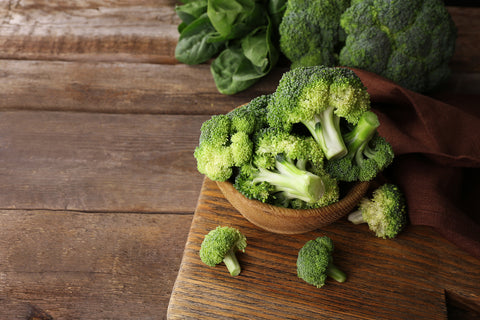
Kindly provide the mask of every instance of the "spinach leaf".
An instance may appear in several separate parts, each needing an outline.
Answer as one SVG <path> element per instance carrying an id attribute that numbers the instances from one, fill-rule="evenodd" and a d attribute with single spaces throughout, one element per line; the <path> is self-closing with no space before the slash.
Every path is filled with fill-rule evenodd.
<path id="1" fill-rule="evenodd" d="M 217 36 L 210 39 L 210 41 L 222 41 L 240 38 L 247 34 L 252 30 L 261 25 L 266 24 L 266 13 L 262 1 L 248 0 L 234 0 L 230 1 L 220 0 L 208 0 L 207 13 L 213 26 L 217 30 L 218 34 Z"/>
<path id="2" fill-rule="evenodd" d="M 216 33 L 206 13 L 192 22 L 183 29 L 180 35 L 175 51 L 175 56 L 177 60 L 183 63 L 192 65 L 202 63 L 213 57 L 217 53 L 224 48 L 224 42 L 211 42 L 207 40 Z"/>
<path id="3" fill-rule="evenodd" d="M 284 14 L 286 7 L 287 0 L 269 0 L 267 6 L 268 13 L 273 25 L 273 29 L 277 29 L 280 24 Z"/>
<path id="4" fill-rule="evenodd" d="M 219 92 L 225 94 L 234 94 L 247 88 L 255 83 L 255 79 L 251 80 L 241 79 L 243 74 L 247 73 L 249 72 L 244 70 L 251 70 L 252 68 L 251 62 L 245 57 L 240 46 L 238 45 L 233 47 L 229 47 L 220 53 L 220 55 L 211 63 L 211 71 L 216 85 Z"/>
<path id="5" fill-rule="evenodd" d="M 207 0 L 199 0 L 191 2 L 181 5 L 175 7 L 175 11 L 182 22 L 178 27 L 178 31 L 181 33 L 185 27 L 197 19 L 207 11 Z"/>
<path id="6" fill-rule="evenodd" d="M 287 0 L 180 0 L 183 4 L 175 8 L 177 14 L 182 21 L 178 28 L 180 35 L 175 51 L 175 56 L 178 61 L 191 65 L 203 63 L 212 58 L 211 71 L 219 92 L 226 94 L 233 94 L 245 90 L 270 72 L 279 59 L 280 52 L 278 45 L 278 26 L 283 16 Z"/>
<path id="7" fill-rule="evenodd" d="M 271 23 L 267 26 L 263 26 L 256 29 L 244 38 L 235 42 L 221 53 L 211 64 L 211 71 L 218 90 L 224 94 L 233 94 L 245 90 L 269 73 L 278 60 L 279 52 L 277 48 L 272 44 L 271 37 Z"/>

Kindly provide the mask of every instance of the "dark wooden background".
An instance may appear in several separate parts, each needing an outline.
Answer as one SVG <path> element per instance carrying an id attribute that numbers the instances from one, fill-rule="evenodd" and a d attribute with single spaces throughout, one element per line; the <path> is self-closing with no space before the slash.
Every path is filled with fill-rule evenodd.
<path id="1" fill-rule="evenodd" d="M 215 88 L 208 65 L 188 66 L 176 63 L 174 56 L 179 21 L 174 11 L 175 0 L 110 0 L 54 1 L 44 0 L 0 1 L 0 319 L 164 319 L 204 177 L 197 173 L 193 150 L 197 143 L 200 125 L 213 114 L 226 112 L 260 94 L 272 92 L 282 72 L 280 67 L 256 86 L 235 96 L 220 95 Z M 459 30 L 456 54 L 452 62 L 453 74 L 448 93 L 470 94 L 478 93 L 480 82 L 480 8 L 448 7 Z"/>

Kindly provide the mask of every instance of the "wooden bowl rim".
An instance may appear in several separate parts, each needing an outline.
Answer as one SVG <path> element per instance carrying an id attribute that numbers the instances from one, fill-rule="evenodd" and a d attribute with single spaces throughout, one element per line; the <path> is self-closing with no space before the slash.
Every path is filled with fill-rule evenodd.
<path id="1" fill-rule="evenodd" d="M 261 202 L 262 201 L 247 198 L 236 189 L 230 181 L 215 181 L 227 200 L 232 196 L 243 202 L 247 205 L 253 207 L 258 208 L 260 212 L 268 212 L 273 215 L 279 217 L 295 217 L 304 218 L 324 215 L 325 214 L 330 214 L 335 211 L 339 210 L 343 210 L 346 206 L 350 206 L 358 204 L 360 200 L 366 193 L 370 185 L 370 181 L 361 181 L 353 183 L 344 197 L 343 197 L 333 204 L 323 207 L 311 209 L 299 209 L 287 208 Z"/>

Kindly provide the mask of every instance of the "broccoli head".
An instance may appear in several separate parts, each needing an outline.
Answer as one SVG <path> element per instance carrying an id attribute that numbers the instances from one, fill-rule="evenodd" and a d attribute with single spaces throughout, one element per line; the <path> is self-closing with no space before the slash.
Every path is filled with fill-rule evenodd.
<path id="1" fill-rule="evenodd" d="M 356 224 L 367 223 L 370 229 L 375 233 L 377 237 L 385 238 L 394 238 L 407 225 L 407 216 L 406 201 L 404 195 L 396 185 L 390 183 L 386 183 L 378 188 L 374 191 L 371 199 L 366 198 L 362 199 L 359 205 L 359 209 L 348 216 L 348 220 Z"/>
<path id="2" fill-rule="evenodd" d="M 233 110 L 227 114 L 214 115 L 202 124 L 199 145 L 195 148 L 194 155 L 197 161 L 197 168 L 200 173 L 204 174 L 209 178 L 216 181 L 226 181 L 232 176 L 234 167 L 239 167 L 250 161 L 253 153 L 253 144 L 251 137 L 255 132 L 266 125 L 266 106 L 269 100 L 269 96 L 261 96 L 254 99 L 249 103 L 243 106 Z"/>
<path id="3" fill-rule="evenodd" d="M 382 137 L 377 133 L 377 128 L 380 124 L 377 116 L 371 111 L 367 111 L 362 116 L 356 126 L 350 131 L 342 135 L 347 148 L 348 153 L 341 158 L 330 160 L 325 165 L 326 171 L 333 177 L 341 181 L 369 181 L 376 177 L 378 173 L 383 170 L 392 163 L 394 156 L 393 150 L 390 144 Z"/>
<path id="4" fill-rule="evenodd" d="M 347 149 L 343 141 L 340 128 L 340 120 L 342 119 L 353 125 L 357 123 L 364 112 L 370 109 L 370 100 L 368 92 L 358 76 L 351 69 L 317 66 L 296 68 L 284 73 L 267 107 L 268 111 L 267 118 L 269 125 L 290 132 L 294 124 L 301 123 L 308 129 L 313 137 L 321 147 L 327 159 L 338 158 L 347 154 Z"/>
<path id="5" fill-rule="evenodd" d="M 332 254 L 334 250 L 334 245 L 332 240 L 328 236 L 323 236 L 307 242 L 299 251 L 297 259 L 297 275 L 306 282 L 319 288 L 323 286 L 328 276 L 339 282 L 343 282 L 346 281 L 346 274 L 334 265 Z"/>
<path id="6" fill-rule="evenodd" d="M 280 44 L 280 49 L 284 54 L 292 63 L 292 68 L 303 66 L 323 65 L 334 66 L 338 59 L 338 47 L 343 41 L 344 33 L 340 26 L 340 17 L 350 4 L 350 0 L 331 0 L 319 1 L 297 0 L 289 0 L 282 20 L 279 26 Z"/>
<path id="7" fill-rule="evenodd" d="M 237 131 L 242 131 L 247 133 L 252 134 L 258 131 L 263 128 L 267 125 L 267 109 L 266 107 L 271 99 L 271 95 L 262 95 L 252 99 L 248 104 L 234 109 L 227 114 L 232 121 L 233 129 Z"/>
<path id="8" fill-rule="evenodd" d="M 456 30 L 454 23 L 441 0 L 420 0 L 402 1 L 380 0 L 360 0 L 353 1 L 351 6 L 342 14 L 340 23 L 346 34 L 345 46 L 340 51 L 339 61 L 341 65 L 364 69 L 386 77 L 409 89 L 420 92 L 426 92 L 432 90 L 446 79 L 449 74 L 448 63 L 455 50 Z"/>
<path id="9" fill-rule="evenodd" d="M 209 266 L 213 267 L 222 262 L 224 262 L 231 275 L 236 277 L 241 271 L 241 267 L 235 254 L 236 251 L 240 251 L 244 252 L 247 245 L 246 238 L 239 230 L 231 227 L 223 227 L 219 226 L 215 229 L 210 231 L 205 237 L 201 245 L 199 253 L 201 260 Z"/>
<path id="10" fill-rule="evenodd" d="M 285 207 L 304 208 L 313 208 L 328 205 L 339 200 L 339 189 L 336 180 L 331 178 L 323 169 L 324 154 L 312 137 L 299 136 L 270 127 L 259 132 L 255 139 L 253 161 L 242 166 L 235 180 L 234 187 L 248 198 Z"/>

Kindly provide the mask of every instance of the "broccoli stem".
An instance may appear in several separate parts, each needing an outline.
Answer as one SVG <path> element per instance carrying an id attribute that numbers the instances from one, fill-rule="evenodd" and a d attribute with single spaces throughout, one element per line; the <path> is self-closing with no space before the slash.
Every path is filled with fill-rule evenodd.
<path id="1" fill-rule="evenodd" d="M 311 120 L 302 121 L 324 152 L 327 159 L 335 159 L 340 158 L 346 155 L 348 151 L 345 145 L 340 129 L 340 117 L 336 116 L 334 112 L 334 107 L 329 107 L 324 111 L 319 113 Z"/>
<path id="2" fill-rule="evenodd" d="M 380 124 L 378 118 L 375 113 L 367 110 L 362 116 L 356 126 L 350 132 L 346 133 L 343 137 L 345 142 L 347 146 L 348 152 L 346 156 L 353 160 L 354 156 L 359 164 L 363 159 L 363 152 L 372 138 Z"/>
<path id="3" fill-rule="evenodd" d="M 231 276 L 235 276 L 239 275 L 241 271 L 241 267 L 237 258 L 233 250 L 230 250 L 225 256 L 223 260 L 223 261 L 231 275 Z"/>
<path id="4" fill-rule="evenodd" d="M 331 262 L 328 264 L 327 271 L 327 275 L 337 281 L 342 283 L 346 281 L 346 274 L 337 267 Z"/>
<path id="5" fill-rule="evenodd" d="M 315 203 L 322 197 L 325 191 L 325 187 L 321 178 L 313 173 L 300 169 L 291 161 L 280 154 L 276 158 L 276 168 L 278 172 L 271 171 L 263 168 L 259 168 L 259 172 L 253 180 L 253 183 L 265 181 L 274 186 L 277 191 L 284 192 L 284 195 L 289 198 L 296 198 L 309 203 Z"/>
<path id="6" fill-rule="evenodd" d="M 359 210 L 353 212 L 348 215 L 348 220 L 353 223 L 356 224 L 361 224 L 366 222 L 363 218 L 362 212 Z"/>

